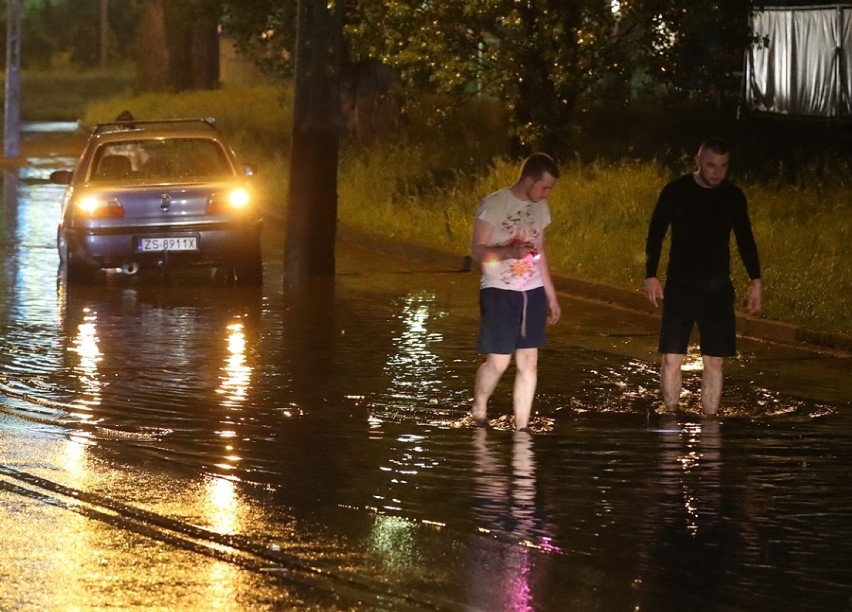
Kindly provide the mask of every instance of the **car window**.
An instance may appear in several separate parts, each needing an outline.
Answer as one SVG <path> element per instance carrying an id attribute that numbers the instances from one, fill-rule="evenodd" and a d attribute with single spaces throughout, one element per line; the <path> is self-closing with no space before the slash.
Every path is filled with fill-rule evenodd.
<path id="1" fill-rule="evenodd" d="M 162 139 L 143 139 L 103 144 L 94 156 L 90 178 L 91 182 L 128 179 L 161 180 L 209 178 L 226 175 L 232 175 L 233 171 L 223 147 L 215 140 L 204 138 L 164 138 Z"/>

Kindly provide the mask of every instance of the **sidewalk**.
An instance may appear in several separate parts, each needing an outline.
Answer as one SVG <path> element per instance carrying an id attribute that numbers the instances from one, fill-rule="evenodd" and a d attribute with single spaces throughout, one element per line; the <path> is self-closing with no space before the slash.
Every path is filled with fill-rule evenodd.
<path id="1" fill-rule="evenodd" d="M 812 330 L 788 323 L 737 313 L 737 329 L 741 336 L 757 340 L 793 346 L 801 349 L 819 352 L 828 352 L 845 357 L 852 356 L 852 336 L 843 334 Z M 391 253 L 422 260 L 460 270 L 471 271 L 474 265 L 468 256 L 463 256 L 428 247 L 415 245 L 365 232 L 339 223 L 338 236 L 343 239 L 356 242 Z M 575 277 L 553 274 L 554 284 L 557 290 L 574 296 L 657 317 L 640 291 L 626 289 Z"/>

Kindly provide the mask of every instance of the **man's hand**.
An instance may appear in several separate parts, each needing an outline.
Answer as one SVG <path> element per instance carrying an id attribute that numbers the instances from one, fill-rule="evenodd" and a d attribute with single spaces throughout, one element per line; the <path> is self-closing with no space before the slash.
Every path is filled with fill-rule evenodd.
<path id="1" fill-rule="evenodd" d="M 663 298 L 663 289 L 657 277 L 650 277 L 645 280 L 644 288 L 646 297 L 651 304 L 656 308 L 658 308 L 659 301 Z"/>
<path id="2" fill-rule="evenodd" d="M 751 281 L 748 295 L 747 308 L 751 314 L 758 314 L 762 308 L 762 283 L 761 279 L 752 279 Z"/>
<path id="3" fill-rule="evenodd" d="M 552 299 L 548 301 L 548 315 L 546 320 L 547 324 L 551 325 L 557 323 L 561 316 L 561 308 L 556 299 Z"/>

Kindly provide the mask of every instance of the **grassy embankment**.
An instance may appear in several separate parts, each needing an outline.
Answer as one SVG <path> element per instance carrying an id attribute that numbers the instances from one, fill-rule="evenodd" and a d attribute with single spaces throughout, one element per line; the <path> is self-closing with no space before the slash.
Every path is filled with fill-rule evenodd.
<path id="1" fill-rule="evenodd" d="M 80 118 L 91 101 L 119 95 L 132 95 L 133 85 L 133 75 L 127 71 L 117 70 L 93 71 L 82 73 L 70 70 L 45 72 L 24 71 L 21 76 L 21 112 L 24 121 L 72 121 Z M 5 78 L 0 72 L 0 97 L 5 96 Z M 4 107 L 0 104 L 0 115 Z"/>
<path id="2" fill-rule="evenodd" d="M 342 153 L 339 181 L 339 219 L 361 229 L 462 254 L 466 253 L 475 204 L 482 196 L 514 181 L 518 161 L 501 158 L 502 139 L 486 107 L 438 118 L 410 117 L 405 135 L 367 147 L 346 144 Z M 735 166 L 733 178 L 749 195 L 752 218 L 761 253 L 765 291 L 764 316 L 818 330 L 846 333 L 852 332 L 852 218 L 849 199 L 851 173 L 847 162 L 840 161 L 832 174 L 810 164 L 799 167 L 795 180 L 750 177 Z M 650 213 L 661 185 L 678 173 L 691 170 L 690 155 L 680 152 L 681 166 L 672 170 L 657 162 L 628 159 L 569 164 L 550 201 L 555 221 L 548 233 L 548 250 L 554 272 L 583 277 L 638 290 L 643 284 L 644 237 Z M 113 118 L 122 108 L 130 108 L 137 117 L 215 116 L 243 158 L 258 163 L 263 197 L 284 209 L 290 122 L 289 104 L 280 105 L 280 92 L 262 87 L 166 96 L 150 95 L 88 105 L 84 120 L 89 123 Z M 735 256 L 735 278 L 740 296 L 744 296 L 745 276 Z"/>

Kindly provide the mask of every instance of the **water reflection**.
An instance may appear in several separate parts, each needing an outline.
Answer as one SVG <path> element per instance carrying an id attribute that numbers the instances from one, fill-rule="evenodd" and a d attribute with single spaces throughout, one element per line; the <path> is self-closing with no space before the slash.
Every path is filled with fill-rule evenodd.
<path id="1" fill-rule="evenodd" d="M 239 500 L 236 489 L 236 483 L 230 479 L 213 477 L 206 480 L 206 495 L 208 512 L 207 521 L 211 529 L 218 533 L 227 534 L 239 533 L 241 526 L 238 519 L 239 513 Z"/>
<path id="2" fill-rule="evenodd" d="M 220 377 L 220 384 L 217 392 L 221 394 L 223 406 L 233 409 L 238 409 L 245 403 L 247 392 L 251 381 L 252 367 L 247 363 L 246 348 L 247 343 L 245 331 L 241 316 L 235 316 L 230 324 L 226 325 L 226 333 L 227 353 Z"/>
<path id="3" fill-rule="evenodd" d="M 434 312 L 435 295 L 427 293 L 413 293 L 405 296 L 399 315 L 403 330 L 393 338 L 395 353 L 388 356 L 385 371 L 390 383 L 388 394 L 392 398 L 406 404 L 422 402 L 437 397 L 445 369 L 443 361 L 436 353 L 431 350 L 432 346 L 443 341 L 442 335 L 429 329 L 430 319 L 447 315 L 438 310 Z"/>
<path id="4" fill-rule="evenodd" d="M 499 439 L 490 438 L 485 428 L 477 428 L 473 434 L 473 447 L 475 455 L 473 490 L 473 510 L 481 536 L 471 550 L 470 574 L 467 578 L 470 590 L 470 598 L 484 609 L 533 610 L 535 601 L 530 582 L 535 563 L 534 550 L 558 552 L 552 545 L 549 536 L 544 534 L 537 501 L 538 497 L 533 436 L 527 432 L 512 432 L 508 466 L 502 432 Z"/>
<path id="5" fill-rule="evenodd" d="M 3 170 L 3 198 L 7 223 L 10 221 L 14 222 L 17 217 L 19 189 L 19 170 L 16 166 L 15 168 L 7 168 Z"/>
<path id="6" fill-rule="evenodd" d="M 256 354 L 257 336 L 258 296 L 226 294 L 217 287 L 201 286 L 166 287 L 118 284 L 99 287 L 65 287 L 60 283 L 57 295 L 65 335 L 63 364 L 44 374 L 60 385 L 67 396 L 66 403 L 80 419 L 97 423 L 100 431 L 119 431 L 126 434 L 193 429 L 203 422 L 217 422 L 209 431 L 234 431 L 233 423 L 242 422 L 242 410 L 252 402 L 252 358 Z M 215 406 L 225 413 L 218 415 Z"/>
<path id="7" fill-rule="evenodd" d="M 235 446 L 239 438 L 237 431 L 246 418 L 243 413 L 251 383 L 252 368 L 247 361 L 247 341 L 244 325 L 242 321 L 243 315 L 235 315 L 225 329 L 226 353 L 219 377 L 219 385 L 216 391 L 222 400 L 220 405 L 224 412 L 221 418 L 223 429 L 218 432 L 223 447 L 221 459 L 214 465 L 226 474 L 235 472 L 242 458 Z M 216 499 L 222 501 L 226 499 L 225 492 L 233 490 L 221 483 L 216 490 L 220 492 Z"/>
<path id="8" fill-rule="evenodd" d="M 700 421 L 679 423 L 675 415 L 662 415 L 658 430 L 660 439 L 659 490 L 660 499 L 646 518 L 649 536 L 648 546 L 642 554 L 644 572 L 636 580 L 637 592 L 642 603 L 638 608 L 704 609 L 715 599 L 715 590 L 728 558 L 737 554 L 737 534 L 724 525 L 722 501 L 722 426 L 719 418 L 706 418 Z M 674 594 L 670 586 L 673 580 L 680 586 Z"/>
<path id="9" fill-rule="evenodd" d="M 72 414 L 83 420 L 89 420 L 92 416 L 91 412 L 101 404 L 101 384 L 99 373 L 99 365 L 103 358 L 103 354 L 100 350 L 97 328 L 97 315 L 87 308 L 83 312 L 83 321 L 78 324 L 76 333 L 72 338 L 69 352 L 76 354 L 78 361 L 73 368 L 80 385 L 80 393 L 73 405 L 80 409 Z"/>
<path id="10" fill-rule="evenodd" d="M 336 372 L 336 347 L 338 343 L 336 285 L 334 277 L 317 276 L 286 286 L 281 305 L 283 318 L 280 334 L 276 339 L 279 345 L 281 360 L 274 363 L 282 367 L 271 375 L 288 377 L 278 383 L 282 390 L 287 390 L 290 397 L 288 403 L 293 410 L 293 414 L 299 414 L 306 409 L 314 411 L 321 409 L 329 399 L 328 392 L 334 388 L 334 376 Z"/>

